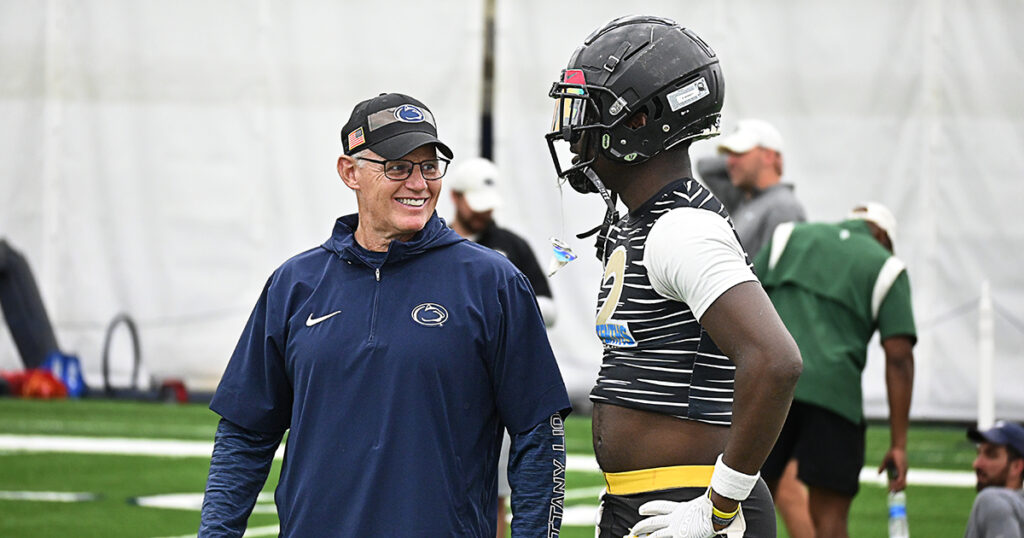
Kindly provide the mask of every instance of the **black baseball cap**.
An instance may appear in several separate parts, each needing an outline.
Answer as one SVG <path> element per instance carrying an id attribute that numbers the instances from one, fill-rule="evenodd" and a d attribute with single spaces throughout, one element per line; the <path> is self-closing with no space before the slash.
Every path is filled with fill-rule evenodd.
<path id="1" fill-rule="evenodd" d="M 451 159 L 453 154 L 449 147 L 437 138 L 436 122 L 430 110 L 421 102 L 411 97 L 395 93 L 383 93 L 378 96 L 361 102 L 355 106 L 349 119 L 342 129 L 341 136 L 345 154 L 350 155 L 364 149 L 369 149 L 386 159 L 399 159 L 421 146 L 433 143 L 445 157 Z"/>
<path id="2" fill-rule="evenodd" d="M 1013 422 L 1003 421 L 997 421 L 992 428 L 982 431 L 975 428 L 969 428 L 967 432 L 967 437 L 971 440 L 977 442 L 987 442 L 1000 445 L 1007 445 L 1013 447 L 1019 454 L 1024 454 L 1024 426 Z"/>

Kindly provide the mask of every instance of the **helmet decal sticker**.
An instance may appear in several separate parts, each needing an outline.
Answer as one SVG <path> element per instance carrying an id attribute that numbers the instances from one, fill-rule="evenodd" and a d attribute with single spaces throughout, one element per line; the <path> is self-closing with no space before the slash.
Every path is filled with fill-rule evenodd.
<path id="1" fill-rule="evenodd" d="M 571 70 L 565 70 L 563 77 L 563 83 L 585 85 L 586 83 L 584 74 L 582 70 L 576 69 Z"/>
<path id="2" fill-rule="evenodd" d="M 674 112 L 711 94 L 704 76 L 699 79 L 671 93 L 666 96 L 671 110 Z"/>

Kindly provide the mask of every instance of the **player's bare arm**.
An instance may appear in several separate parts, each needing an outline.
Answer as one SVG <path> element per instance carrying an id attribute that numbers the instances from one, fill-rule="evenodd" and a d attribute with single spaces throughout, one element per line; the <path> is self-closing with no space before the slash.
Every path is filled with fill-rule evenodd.
<path id="1" fill-rule="evenodd" d="M 793 389 L 801 369 L 799 351 L 758 282 L 748 282 L 737 285 L 718 298 L 700 320 L 717 344 L 737 365 L 732 434 L 729 428 L 692 421 L 684 421 L 668 415 L 597 403 L 593 412 L 593 439 L 596 456 L 603 470 L 613 472 L 687 464 L 713 464 L 719 454 L 725 452 L 724 460 L 730 467 L 748 474 L 756 474 L 780 430 L 791 401 Z"/>
<path id="2" fill-rule="evenodd" d="M 801 358 L 797 346 L 759 283 L 745 282 L 735 286 L 719 297 L 706 312 L 700 321 L 718 346 L 736 365 L 732 428 L 723 455 L 723 462 L 731 468 L 750 475 L 757 473 L 771 449 L 783 424 L 791 402 L 795 385 L 802 369 Z M 725 502 L 718 498 L 714 505 L 730 510 L 736 501 Z"/>

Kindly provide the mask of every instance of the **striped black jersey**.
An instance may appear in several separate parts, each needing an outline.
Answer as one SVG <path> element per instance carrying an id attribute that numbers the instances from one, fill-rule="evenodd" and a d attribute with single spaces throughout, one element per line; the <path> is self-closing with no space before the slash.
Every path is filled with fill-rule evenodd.
<path id="1" fill-rule="evenodd" d="M 590 395 L 592 401 L 666 414 L 681 418 L 722 425 L 730 425 L 735 365 L 719 349 L 699 323 L 689 304 L 664 296 L 656 290 L 643 260 L 649 235 L 656 222 L 672 210 L 690 208 L 709 211 L 724 220 L 725 226 L 719 226 L 730 241 L 736 236 L 731 222 L 721 203 L 697 181 L 688 178 L 673 182 L 639 208 L 612 225 L 608 230 L 603 259 L 605 269 L 599 294 L 596 331 L 604 346 L 603 360 L 597 383 Z M 743 280 L 755 280 L 750 265 L 736 238 L 733 264 L 748 275 L 737 280 L 734 275 L 728 286 Z M 706 233 L 705 230 L 671 229 L 671 237 Z"/>

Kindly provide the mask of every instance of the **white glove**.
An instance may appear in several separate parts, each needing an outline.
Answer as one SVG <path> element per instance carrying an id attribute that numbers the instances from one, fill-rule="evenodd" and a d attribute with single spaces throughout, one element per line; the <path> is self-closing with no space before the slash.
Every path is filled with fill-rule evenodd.
<path id="1" fill-rule="evenodd" d="M 632 527 L 629 538 L 637 537 L 654 538 L 712 538 L 717 534 L 712 525 L 712 503 L 708 495 L 704 494 L 690 501 L 678 502 L 660 500 L 650 501 L 639 507 L 639 514 L 643 516 L 654 516 L 642 520 Z"/>

